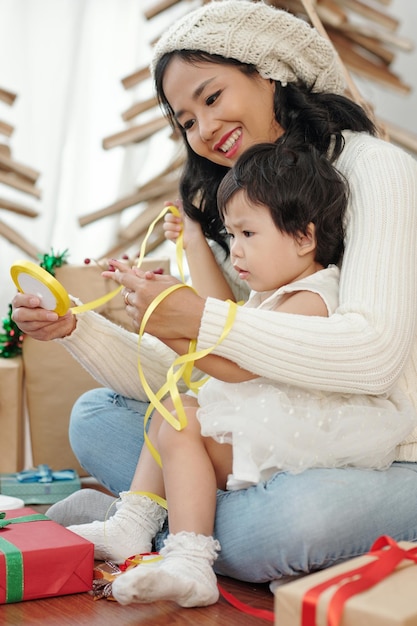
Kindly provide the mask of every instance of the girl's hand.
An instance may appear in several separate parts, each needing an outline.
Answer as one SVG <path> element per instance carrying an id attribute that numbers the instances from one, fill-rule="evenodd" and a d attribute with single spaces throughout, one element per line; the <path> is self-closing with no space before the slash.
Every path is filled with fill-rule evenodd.
<path id="1" fill-rule="evenodd" d="M 175 203 L 169 202 L 165 202 L 163 206 L 176 206 L 179 210 L 181 214 L 181 217 L 175 215 L 171 212 L 167 212 L 164 217 L 163 227 L 165 239 L 173 241 L 175 243 L 183 228 L 182 207 L 180 202 L 176 201 Z"/>
<path id="2" fill-rule="evenodd" d="M 18 326 L 22 332 L 38 340 L 45 341 L 64 337 L 70 335 L 75 328 L 76 324 L 76 318 L 69 310 L 65 315 L 60 317 L 54 312 L 40 307 L 40 299 L 34 295 L 19 293 L 14 296 L 12 303 L 12 319 Z"/>
<path id="3" fill-rule="evenodd" d="M 164 222 L 163 226 L 164 234 L 166 239 L 175 242 L 182 231 L 183 231 L 183 246 L 185 250 L 195 242 L 197 245 L 205 239 L 199 223 L 189 218 L 183 211 L 182 204 L 179 200 L 174 203 L 165 202 L 165 206 L 175 205 L 181 213 L 181 217 L 177 217 L 173 213 L 169 212 L 164 216 Z"/>
<path id="4" fill-rule="evenodd" d="M 146 326 L 146 332 L 162 339 L 175 338 L 193 338 L 197 336 L 205 301 L 189 288 L 185 287 L 173 292 L 162 300 L 153 312 Z M 122 294 L 125 300 L 127 313 L 132 319 L 135 330 L 139 330 L 143 318 L 148 308 L 155 299 L 167 289 L 174 285 L 181 285 L 182 283 L 174 277 L 169 275 L 157 275 L 150 271 L 145 272 L 137 268 L 128 268 L 123 262 L 111 260 L 111 264 L 116 270 L 103 272 L 103 276 L 111 279 L 124 287 Z"/>

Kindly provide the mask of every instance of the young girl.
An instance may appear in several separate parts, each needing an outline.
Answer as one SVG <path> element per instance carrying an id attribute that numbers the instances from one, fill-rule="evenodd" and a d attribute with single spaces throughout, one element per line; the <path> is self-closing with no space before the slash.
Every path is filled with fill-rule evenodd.
<path id="1" fill-rule="evenodd" d="M 265 480 L 278 470 L 297 472 L 313 467 L 386 467 L 393 461 L 395 447 L 413 427 L 415 421 L 408 403 L 399 395 L 384 400 L 367 396 L 343 396 L 277 384 L 242 369 L 230 361 L 209 355 L 198 362 L 200 368 L 215 375 L 200 390 L 198 398 L 182 395 L 188 422 L 184 430 L 176 431 L 159 413 L 153 414 L 148 437 L 161 456 L 162 472 L 148 448 L 143 447 L 130 492 L 123 492 L 116 514 L 107 521 L 69 527 L 73 531 L 94 542 L 96 558 L 122 560 L 132 553 L 149 551 L 155 536 L 166 516 L 160 498 L 167 498 L 170 533 L 161 552 L 163 560 L 150 567 L 143 565 L 117 578 L 113 585 L 113 595 L 120 603 L 174 600 L 184 607 L 208 605 L 218 600 L 218 590 L 212 566 L 221 545 L 213 536 L 217 489 L 237 489 Z M 230 242 L 230 252 L 235 269 L 253 290 L 248 306 L 283 314 L 329 316 L 338 305 L 338 263 L 343 250 L 343 222 L 346 198 L 345 182 L 330 163 L 313 148 L 290 149 L 283 140 L 275 144 L 260 144 L 248 150 L 223 180 L 218 191 L 219 208 Z M 188 341 L 173 340 L 169 343 L 178 353 L 187 352 Z M 175 415 L 172 400 L 164 403 Z"/>

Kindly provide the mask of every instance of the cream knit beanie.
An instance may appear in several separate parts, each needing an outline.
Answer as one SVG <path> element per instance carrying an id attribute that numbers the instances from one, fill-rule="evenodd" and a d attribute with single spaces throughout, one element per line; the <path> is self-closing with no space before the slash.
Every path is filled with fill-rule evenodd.
<path id="1" fill-rule="evenodd" d="M 324 91 L 339 94 L 343 92 L 345 84 L 341 66 L 332 45 L 313 28 L 304 21 L 285 11 L 271 7 L 262 2 L 254 2 L 246 0 L 214 0 L 187 14 L 172 25 L 161 37 L 155 47 L 150 69 L 153 73 L 160 58 L 166 53 L 181 50 L 197 50 L 230 58 L 255 66 L 262 77 L 280 81 L 283 85 L 301 79 L 315 91 Z"/>

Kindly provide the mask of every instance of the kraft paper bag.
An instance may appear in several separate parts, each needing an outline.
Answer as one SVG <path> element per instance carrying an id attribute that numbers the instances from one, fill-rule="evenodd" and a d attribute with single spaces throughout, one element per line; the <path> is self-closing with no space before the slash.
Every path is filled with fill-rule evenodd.
<path id="1" fill-rule="evenodd" d="M 25 388 L 30 427 L 33 465 L 48 464 L 54 471 L 66 467 L 75 469 L 81 477 L 87 475 L 76 459 L 69 444 L 68 433 L 69 420 L 73 404 L 82 393 L 101 386 L 59 343 L 38 341 L 26 336 L 23 342 L 23 357 L 25 376 Z M 76 266 L 66 265 L 56 269 L 55 277 L 65 288 L 70 295 L 78 298 L 84 303 L 90 302 L 114 290 L 118 286 L 114 282 L 101 276 L 102 268 L 91 264 L 87 266 Z M 120 293 L 95 311 L 128 330 L 132 330 L 131 321 L 125 310 L 125 304 Z M 162 269 L 164 273 L 169 273 L 169 259 L 144 259 L 141 268 L 152 271 Z"/>
<path id="2" fill-rule="evenodd" d="M 350 597 L 344 605 L 342 618 L 338 626 L 415 626 L 417 622 L 417 603 L 416 599 L 417 581 L 417 565 L 414 561 L 404 558 L 388 576 L 368 589 Z M 351 578 L 350 572 L 374 560 L 372 555 L 368 554 L 304 577 L 278 587 L 275 593 L 275 626 L 293 626 L 302 624 L 301 614 L 304 594 L 309 590 L 341 574 L 346 575 L 346 580 Z M 316 626 L 327 626 L 326 614 L 328 602 L 338 588 L 336 583 L 330 587 L 320 596 L 317 606 Z M 417 548 L 417 543 L 405 542 L 399 542 L 399 547 L 405 550 L 411 550 Z"/>
<path id="3" fill-rule="evenodd" d="M 23 363 L 21 355 L 10 358 L 0 358 L 0 473 L 21 471 L 23 468 L 24 440 L 23 435 L 24 431 L 23 424 Z"/>

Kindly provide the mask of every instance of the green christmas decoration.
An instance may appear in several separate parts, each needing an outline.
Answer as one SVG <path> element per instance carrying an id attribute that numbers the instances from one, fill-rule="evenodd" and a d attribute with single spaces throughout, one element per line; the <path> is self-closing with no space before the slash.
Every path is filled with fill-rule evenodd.
<path id="1" fill-rule="evenodd" d="M 3 331 L 0 335 L 0 357 L 7 358 L 11 358 L 20 355 L 22 351 L 23 335 L 22 331 L 18 327 L 12 319 L 12 306 L 10 303 L 9 307 L 8 316 L 2 319 L 2 327 Z"/>
<path id="2" fill-rule="evenodd" d="M 38 255 L 38 257 L 40 260 L 40 266 L 49 272 L 53 276 L 55 276 L 55 269 L 58 268 L 67 263 L 67 259 L 66 258 L 68 254 L 68 249 L 64 250 L 61 254 L 55 254 L 52 248 L 50 254 Z"/>
<path id="3" fill-rule="evenodd" d="M 9 304 L 8 316 L 2 319 L 2 328 L 3 332 L 0 332 L 0 357 L 5 358 L 11 358 L 21 354 L 24 335 L 12 319 L 12 305 Z M 38 256 L 40 262 L 40 266 L 49 272 L 53 276 L 55 276 L 55 269 L 67 263 L 66 258 L 68 254 L 68 249 L 64 250 L 61 254 L 55 254 L 51 248 L 51 253 Z"/>

